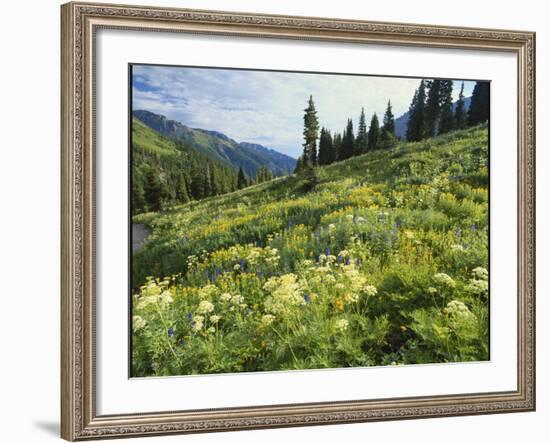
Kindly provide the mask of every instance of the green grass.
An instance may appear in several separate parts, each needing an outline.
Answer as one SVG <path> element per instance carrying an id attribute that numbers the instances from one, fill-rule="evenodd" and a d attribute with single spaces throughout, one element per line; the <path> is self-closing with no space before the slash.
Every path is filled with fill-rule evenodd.
<path id="1" fill-rule="evenodd" d="M 486 360 L 488 356 L 488 292 L 486 271 L 488 264 L 488 225 L 487 128 L 483 126 L 416 143 L 402 143 L 392 150 L 377 151 L 317 169 L 318 182 L 312 184 L 306 176 L 283 177 L 240 191 L 176 207 L 161 213 L 147 213 L 134 217 L 134 222 L 144 223 L 151 228 L 151 236 L 133 259 L 132 280 L 134 291 L 133 375 L 164 375 Z"/>
<path id="2" fill-rule="evenodd" d="M 159 155 L 163 157 L 176 157 L 180 155 L 178 150 L 172 141 L 151 130 L 137 119 L 133 117 L 132 126 L 132 141 L 135 146 L 135 149 L 140 149 L 150 153 Z"/>

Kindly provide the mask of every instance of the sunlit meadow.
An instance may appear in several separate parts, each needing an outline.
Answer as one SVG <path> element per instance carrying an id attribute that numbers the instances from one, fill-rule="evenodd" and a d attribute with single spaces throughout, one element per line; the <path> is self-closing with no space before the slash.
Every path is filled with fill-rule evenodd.
<path id="1" fill-rule="evenodd" d="M 134 253 L 132 273 L 132 376 L 173 375 L 477 361 L 489 359 L 488 296 L 488 127 L 484 125 L 416 143 L 399 143 L 393 149 L 376 151 L 317 169 L 319 182 L 312 190 L 300 175 L 278 178 L 235 192 L 171 208 L 167 211 L 135 215 L 133 222 L 146 225 L 152 232 L 140 251 Z"/>

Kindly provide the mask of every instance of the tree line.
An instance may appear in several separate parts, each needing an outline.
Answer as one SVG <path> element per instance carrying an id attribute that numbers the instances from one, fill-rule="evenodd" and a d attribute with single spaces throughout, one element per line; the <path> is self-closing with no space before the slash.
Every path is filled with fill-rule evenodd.
<path id="1" fill-rule="evenodd" d="M 134 214 L 149 211 L 158 211 L 172 205 L 184 203 L 230 192 L 273 179 L 275 175 L 265 166 L 261 166 L 254 177 L 248 177 L 241 166 L 237 171 L 230 166 L 204 156 L 180 141 L 174 141 L 180 156 L 165 157 L 145 149 L 133 148 L 131 205 Z M 387 105 L 381 124 L 375 112 L 368 126 L 364 108 L 361 109 L 356 132 L 351 118 L 347 119 L 346 125 L 342 132 L 331 132 L 327 127 L 320 127 L 313 97 L 311 95 L 304 111 L 303 153 L 297 161 L 295 172 L 310 171 L 316 165 L 327 165 L 378 149 L 386 149 L 395 146 L 398 140 L 395 133 L 395 120 L 390 100 Z M 453 82 L 449 80 L 430 80 L 422 79 L 413 96 L 410 107 L 406 135 L 407 141 L 417 141 L 482 123 L 489 119 L 489 82 L 476 82 L 468 111 L 466 107 L 463 82 L 456 104 L 452 100 Z M 313 175 L 310 182 L 314 184 L 316 179 Z"/>
<path id="2" fill-rule="evenodd" d="M 344 160 L 357 155 L 361 155 L 371 150 L 392 147 L 397 141 L 395 134 L 395 121 L 391 101 L 388 101 L 382 124 L 380 124 L 377 114 L 373 113 L 368 129 L 364 108 L 362 108 L 360 113 L 357 133 L 355 133 L 352 119 L 348 118 L 347 123 L 343 131 L 333 133 L 328 129 L 324 127 L 319 128 L 319 122 L 313 98 L 311 95 L 307 107 L 304 111 L 304 135 L 303 154 L 297 160 L 296 173 L 308 167 L 319 165 L 328 165 L 336 161 Z"/>
<path id="3" fill-rule="evenodd" d="M 131 201 L 133 214 L 151 211 L 158 211 L 173 205 L 223 194 L 247 187 L 254 184 L 261 183 L 274 178 L 273 173 L 264 166 L 260 167 L 255 177 L 251 178 L 246 175 L 241 166 L 237 171 L 232 167 L 198 153 L 192 148 L 179 141 L 174 140 L 180 155 L 166 157 L 144 149 L 140 149 L 134 145 L 132 156 L 132 180 Z"/>
<path id="4" fill-rule="evenodd" d="M 395 146 L 398 140 L 395 133 L 395 120 L 390 100 L 388 101 L 381 126 L 376 112 L 373 114 L 367 129 L 364 107 L 361 111 L 357 130 L 355 134 L 352 119 L 348 117 L 346 126 L 342 133 L 337 132 L 333 133 L 325 127 L 319 128 L 319 121 L 312 94 L 309 97 L 308 106 L 304 109 L 303 154 L 298 158 L 295 173 L 320 165 L 326 165 L 353 157 L 377 149 L 386 149 Z M 466 110 L 463 82 L 455 107 L 452 99 L 453 89 L 453 80 L 430 80 L 422 79 L 414 94 L 410 107 L 406 135 L 407 141 L 416 141 L 483 123 L 489 119 L 489 82 L 476 82 L 472 96 L 469 110 Z"/>
<path id="5" fill-rule="evenodd" d="M 422 79 L 414 94 L 409 110 L 409 117 L 406 134 L 407 141 L 417 141 L 476 125 L 489 120 L 489 82 L 476 82 L 471 99 L 470 108 L 466 110 L 464 91 L 464 82 L 462 83 L 457 102 L 455 107 L 452 100 L 453 87 L 453 81 L 440 79 L 426 80 Z"/>

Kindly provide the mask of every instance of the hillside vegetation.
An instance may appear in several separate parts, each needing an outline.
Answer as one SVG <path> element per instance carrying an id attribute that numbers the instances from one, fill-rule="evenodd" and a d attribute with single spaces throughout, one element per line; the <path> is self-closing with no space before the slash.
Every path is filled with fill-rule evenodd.
<path id="1" fill-rule="evenodd" d="M 238 179 L 237 172 L 230 166 L 199 153 L 191 146 L 185 143 L 167 138 L 148 127 L 135 117 L 132 122 L 132 206 L 134 214 L 151 210 L 156 211 L 172 205 L 206 197 L 230 192 L 238 188 Z"/>
<path id="2" fill-rule="evenodd" d="M 194 149 L 198 153 L 214 161 L 219 162 L 234 169 L 242 168 L 247 176 L 254 178 L 263 166 L 276 176 L 286 175 L 294 170 L 296 160 L 284 154 L 257 144 L 243 142 L 239 143 L 222 133 L 205 129 L 191 128 L 177 121 L 168 119 L 164 116 L 143 110 L 137 110 L 133 112 L 133 116 L 150 128 L 169 139 L 183 143 Z"/>
<path id="3" fill-rule="evenodd" d="M 164 375 L 486 360 L 488 356 L 488 129 L 483 125 L 415 143 L 399 143 L 392 150 L 378 150 L 316 169 L 314 176 L 303 174 L 279 178 L 234 192 L 178 206 L 166 211 L 135 215 L 134 222 L 146 224 L 152 232 L 142 249 L 133 256 L 133 375 Z"/>

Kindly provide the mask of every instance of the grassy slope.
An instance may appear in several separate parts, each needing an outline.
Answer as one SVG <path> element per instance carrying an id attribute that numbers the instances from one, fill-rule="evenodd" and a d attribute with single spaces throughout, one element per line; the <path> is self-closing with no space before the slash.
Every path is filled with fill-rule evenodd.
<path id="1" fill-rule="evenodd" d="M 456 132 L 446 136 L 417 143 L 404 143 L 389 151 L 377 151 L 318 169 L 320 183 L 313 192 L 305 193 L 302 189 L 304 183 L 300 177 L 294 176 L 280 178 L 236 192 L 176 207 L 161 214 L 153 213 L 143 214 L 135 218 L 136 222 L 144 223 L 152 229 L 152 239 L 137 258 L 134 273 L 134 284 L 142 283 L 145 275 L 160 276 L 181 271 L 186 256 L 204 248 L 208 251 L 234 244 L 253 242 L 264 243 L 268 234 L 300 224 L 318 226 L 321 221 L 321 216 L 348 206 L 368 206 L 361 198 L 369 200 L 373 198 L 359 195 L 364 186 L 371 186 L 371 191 L 388 197 L 394 191 L 415 189 L 446 171 L 450 176 L 450 181 L 473 187 L 487 188 L 487 171 L 474 164 L 478 155 L 487 155 L 487 131 L 485 127 Z M 427 208 L 418 205 L 406 211 L 390 201 L 385 201 L 380 206 L 402 215 L 411 225 L 420 224 L 419 218 L 431 218 L 425 222 L 431 225 L 441 224 L 442 230 L 457 223 L 455 219 L 439 207 Z M 477 221 L 481 225 L 487 224 L 483 210 Z"/>
<path id="2" fill-rule="evenodd" d="M 155 131 L 152 130 L 137 119 L 133 117 L 132 122 L 132 141 L 134 145 L 134 149 L 139 149 L 153 154 L 157 154 L 163 157 L 175 157 L 179 155 L 179 151 L 176 147 L 174 142 L 164 137 Z"/>
<path id="3" fill-rule="evenodd" d="M 134 324 L 133 368 L 136 375 L 159 375 L 226 372 L 486 360 L 488 356 L 488 292 L 486 272 L 488 265 L 488 128 L 478 127 L 418 143 L 404 143 L 391 150 L 377 151 L 318 169 L 320 183 L 308 193 L 303 178 L 295 176 L 280 178 L 233 193 L 176 207 L 166 212 L 137 215 L 133 221 L 149 224 L 153 233 L 143 249 L 133 256 L 133 278 L 136 296 L 133 313 L 142 322 Z M 149 275 L 158 278 L 137 289 Z M 220 315 L 219 324 L 203 313 Z M 231 294 L 231 304 L 221 298 Z"/>

